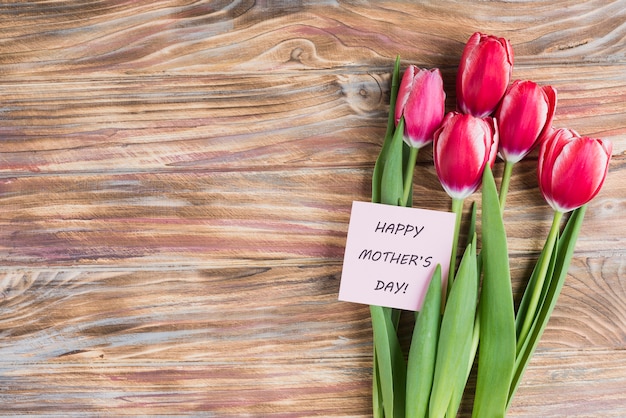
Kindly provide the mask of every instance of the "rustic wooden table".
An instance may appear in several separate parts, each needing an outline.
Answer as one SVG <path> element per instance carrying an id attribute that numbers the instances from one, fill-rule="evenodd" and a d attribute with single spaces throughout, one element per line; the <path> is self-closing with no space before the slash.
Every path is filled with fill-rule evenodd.
<path id="1" fill-rule="evenodd" d="M 89 1 L 0 3 L 0 410 L 1 414 L 90 415 L 328 416 L 369 416 L 372 354 L 370 319 L 367 306 L 336 301 L 351 201 L 370 199 L 370 178 L 386 125 L 390 73 L 397 53 L 405 66 L 439 67 L 443 71 L 450 111 L 454 106 L 454 78 L 464 43 L 475 30 L 510 38 L 516 57 L 513 77 L 555 86 L 560 94 L 555 126 L 573 128 L 583 134 L 612 140 L 614 148 L 609 176 L 600 195 L 590 204 L 566 286 L 509 414 L 513 417 L 626 417 L 626 229 L 623 218 L 626 205 L 626 0 L 485 2 L 451 1 L 409 3 L 402 1 Z M 516 298 L 549 228 L 551 212 L 538 191 L 535 174 L 536 153 L 515 168 L 505 219 L 510 245 Z M 414 206 L 448 211 L 450 202 L 436 180 L 430 150 L 419 155 Z"/>

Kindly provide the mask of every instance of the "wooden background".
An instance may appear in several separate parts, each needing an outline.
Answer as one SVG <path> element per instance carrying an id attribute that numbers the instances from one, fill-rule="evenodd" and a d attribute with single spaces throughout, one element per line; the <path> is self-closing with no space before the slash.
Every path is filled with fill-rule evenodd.
<path id="1" fill-rule="evenodd" d="M 564 291 L 510 412 L 511 417 L 626 417 L 626 296 L 624 211 L 626 204 L 626 1 L 397 1 L 291 1 L 95 0 L 0 2 L 0 410 L 1 414 L 84 415 L 188 414 L 211 416 L 369 416 L 372 349 L 368 307 L 336 301 L 351 201 L 370 199 L 370 178 L 386 124 L 390 74 L 396 54 L 402 55 L 402 65 L 442 68 L 451 111 L 454 106 L 454 80 L 463 45 L 474 30 L 509 38 L 516 54 L 513 78 L 554 85 L 560 94 L 555 125 L 613 141 L 614 151 L 607 183 L 589 208 Z M 516 298 L 549 228 L 551 213 L 537 189 L 534 154 L 515 168 L 505 220 L 509 238 Z M 419 153 L 414 206 L 448 211 L 449 201 L 436 180 L 430 149 Z"/>

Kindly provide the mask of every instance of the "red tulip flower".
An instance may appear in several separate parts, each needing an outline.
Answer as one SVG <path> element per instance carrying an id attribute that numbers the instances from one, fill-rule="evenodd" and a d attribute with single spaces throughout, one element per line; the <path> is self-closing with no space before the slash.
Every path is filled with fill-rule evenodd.
<path id="1" fill-rule="evenodd" d="M 556 129 L 542 144 L 539 157 L 538 176 L 540 189 L 545 199 L 556 212 L 569 212 L 584 205 L 597 195 L 601 188 L 607 175 L 612 149 L 612 143 L 605 140 L 579 136 L 574 130 L 564 129 Z"/>
<path id="2" fill-rule="evenodd" d="M 420 149 L 432 141 L 434 132 L 440 125 L 443 119 L 445 111 L 445 94 L 442 77 L 439 69 L 426 70 L 410 65 L 404 73 L 398 92 L 395 111 L 395 120 L 396 126 L 402 116 L 404 116 L 405 126 L 403 139 L 409 146 Z"/>
<path id="3" fill-rule="evenodd" d="M 497 107 L 505 92 L 510 80 L 513 64 L 513 51 L 508 40 L 476 32 L 470 37 L 464 49 L 458 71 L 456 88 L 458 108 L 461 112 L 471 114 L 478 117 L 484 117 L 490 115 Z"/>
<path id="4" fill-rule="evenodd" d="M 435 132 L 434 138 L 433 155 L 436 172 L 445 191 L 454 199 L 461 200 L 472 194 L 480 185 L 484 168 L 488 165 L 493 166 L 496 157 L 498 142 L 498 133 L 495 121 L 491 118 L 478 118 L 470 115 L 452 112 L 446 115 L 440 129 Z"/>
<path id="5" fill-rule="evenodd" d="M 517 163 L 528 154 L 550 129 L 556 107 L 557 95 L 556 90 L 550 86 L 541 87 L 531 81 L 524 81 L 516 80 L 508 89 L 496 113 L 500 141 L 499 148 L 499 153 L 504 160 L 511 163 Z"/>

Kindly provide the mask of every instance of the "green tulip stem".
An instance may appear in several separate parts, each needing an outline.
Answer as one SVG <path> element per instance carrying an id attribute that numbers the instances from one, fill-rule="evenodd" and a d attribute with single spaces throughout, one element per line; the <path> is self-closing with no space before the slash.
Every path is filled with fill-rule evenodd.
<path id="1" fill-rule="evenodd" d="M 410 152 L 408 161 L 407 170 L 404 180 L 403 196 L 401 206 L 407 206 L 408 201 L 409 197 L 413 184 L 414 170 L 419 149 L 420 148 L 410 147 Z"/>
<path id="2" fill-rule="evenodd" d="M 538 303 L 546 277 L 550 262 L 550 257 L 544 257 L 540 266 L 536 284 L 532 291 L 531 299 L 523 323 L 518 340 L 518 351 L 525 340 L 532 324 L 536 313 Z M 563 212 L 555 211 L 554 214 L 552 224 L 546 243 L 547 254 L 551 254 L 558 236 L 560 228 L 560 222 L 563 216 Z"/>
<path id="3" fill-rule="evenodd" d="M 506 161 L 503 174 L 500 191 L 500 195 L 499 197 L 501 212 L 503 212 L 505 205 L 509 187 L 511 177 L 514 164 L 514 162 Z"/>
<path id="4" fill-rule="evenodd" d="M 456 216 L 452 250 L 450 260 L 450 264 L 448 273 L 447 290 L 447 294 L 449 294 L 452 286 L 453 279 L 455 275 L 456 260 L 461 222 L 464 199 L 452 198 L 452 210 Z"/>

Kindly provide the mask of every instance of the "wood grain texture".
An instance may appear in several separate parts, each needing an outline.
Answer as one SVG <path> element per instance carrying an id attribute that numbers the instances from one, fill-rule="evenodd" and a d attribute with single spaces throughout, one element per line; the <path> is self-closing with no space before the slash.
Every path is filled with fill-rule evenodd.
<path id="1" fill-rule="evenodd" d="M 0 323 L 2 329 L 3 391 L 6 411 L 45 412 L 59 407 L 58 398 L 67 403 L 67 412 L 98 410 L 114 414 L 124 413 L 141 414 L 156 410 L 170 413 L 204 411 L 238 414 L 247 413 L 262 414 L 287 410 L 292 414 L 340 416 L 367 412 L 371 358 L 370 329 L 368 308 L 336 301 L 341 265 L 251 268 L 225 268 L 198 270 L 166 269 L 134 271 L 68 269 L 64 270 L 15 271 L 1 278 L 4 291 L 3 310 Z M 571 276 L 545 336 L 536 362 L 531 367 L 513 411 L 558 411 L 594 386 L 610 383 L 606 390 L 611 399 L 587 399 L 577 407 L 581 417 L 604 411 L 617 417 L 623 397 L 621 386 L 625 379 L 622 351 L 625 329 L 623 284 L 604 258 L 587 258 L 582 269 L 595 280 L 588 285 Z M 623 286 L 612 300 L 597 300 L 598 296 Z M 545 410 L 545 393 L 560 392 Z M 579 286 L 591 287 L 592 292 L 580 292 Z M 589 346 L 583 357 L 576 351 Z M 278 406 L 288 400 L 292 407 Z"/>
<path id="2" fill-rule="evenodd" d="M 387 67 L 396 54 L 430 66 L 455 66 L 469 31 L 487 28 L 511 39 L 520 63 L 540 60 L 544 63 L 577 63 L 614 62 L 624 59 L 625 11 L 623 0 L 600 0 L 581 2 L 575 0 L 514 2 L 494 1 L 472 5 L 470 10 L 461 2 L 449 0 L 415 5 L 394 1 L 377 2 L 284 0 L 199 2 L 195 1 L 120 1 L 91 1 L 73 5 L 61 3 L 22 3 L 1 6 L 0 17 L 6 22 L 0 35 L 5 40 L 6 55 L 1 62 L 8 76 L 57 74 L 69 71 L 81 73 L 177 73 L 234 72 L 243 73 L 272 71 L 329 70 L 363 64 Z"/>
<path id="3" fill-rule="evenodd" d="M 35 176 L 7 178 L 0 186 L 5 210 L 0 213 L 0 253 L 6 265 L 43 266 L 77 264 L 131 265 L 140 266 L 150 263 L 217 266 L 226 263 L 242 264 L 250 261 L 299 259 L 320 262 L 342 260 L 352 200 L 369 200 L 371 170 L 327 168 L 277 171 L 193 172 Z M 548 233 L 552 212 L 536 189 L 535 162 L 529 161 L 516 165 L 516 179 L 512 185 L 505 221 L 508 229 L 511 255 L 515 257 L 528 253 L 538 253 Z M 626 238 L 620 229 L 625 202 L 602 193 L 591 204 L 577 246 L 580 256 L 619 252 L 624 248 Z M 437 179 L 432 163 L 417 168 L 420 184 L 415 187 L 416 205 L 428 209 L 449 210 L 449 202 Z M 626 184 L 618 178 L 610 177 L 606 185 L 619 194 L 626 195 Z M 529 182 L 518 190 L 519 180 Z"/>
<path id="4" fill-rule="evenodd" d="M 509 38 L 516 53 L 513 77 L 555 86 L 559 95 L 555 125 L 613 141 L 613 157 L 604 190 L 590 203 L 563 292 L 510 411 L 510 417 L 626 417 L 626 226 L 623 221 L 626 205 L 626 2 L 622 0 L 490 2 L 316 1 L 93 0 L 81 2 L 2 2 L 0 13 L 0 415 L 35 413 L 44 416 L 169 415 L 301 417 L 370 416 L 372 345 L 368 307 L 336 301 L 351 201 L 370 199 L 372 167 L 381 145 L 387 117 L 390 73 L 395 56 L 401 53 L 402 63 L 442 68 L 449 111 L 455 106 L 455 73 L 465 40 L 476 30 Z M 505 213 L 516 302 L 549 228 L 551 214 L 536 185 L 536 152 L 516 166 Z M 420 151 L 414 189 L 414 206 L 447 211 L 450 203 L 437 181 L 429 148 Z M 412 323 L 408 313 L 402 323 L 405 348 Z M 460 416 L 470 416 L 471 405 L 465 400 Z"/>
<path id="5" fill-rule="evenodd" d="M 329 75 L 314 72 L 284 76 L 279 75 L 227 77 L 221 75 L 190 77 L 173 76 L 56 78 L 50 83 L 29 79 L 20 82 L 0 81 L 4 122 L 0 128 L 5 148 L 0 156 L 0 167 L 8 172 L 145 171 L 191 169 L 208 169 L 218 171 L 314 167 L 370 167 L 378 152 L 385 127 L 389 87 L 389 72 Z M 514 77 L 552 85 L 559 91 L 559 105 L 554 126 L 574 128 L 584 135 L 606 138 L 613 141 L 615 156 L 626 153 L 626 109 L 626 84 L 623 65 L 607 67 L 594 65 L 573 70 L 556 66 L 515 69 Z M 446 73 L 449 108 L 454 104 L 454 70 Z"/>

